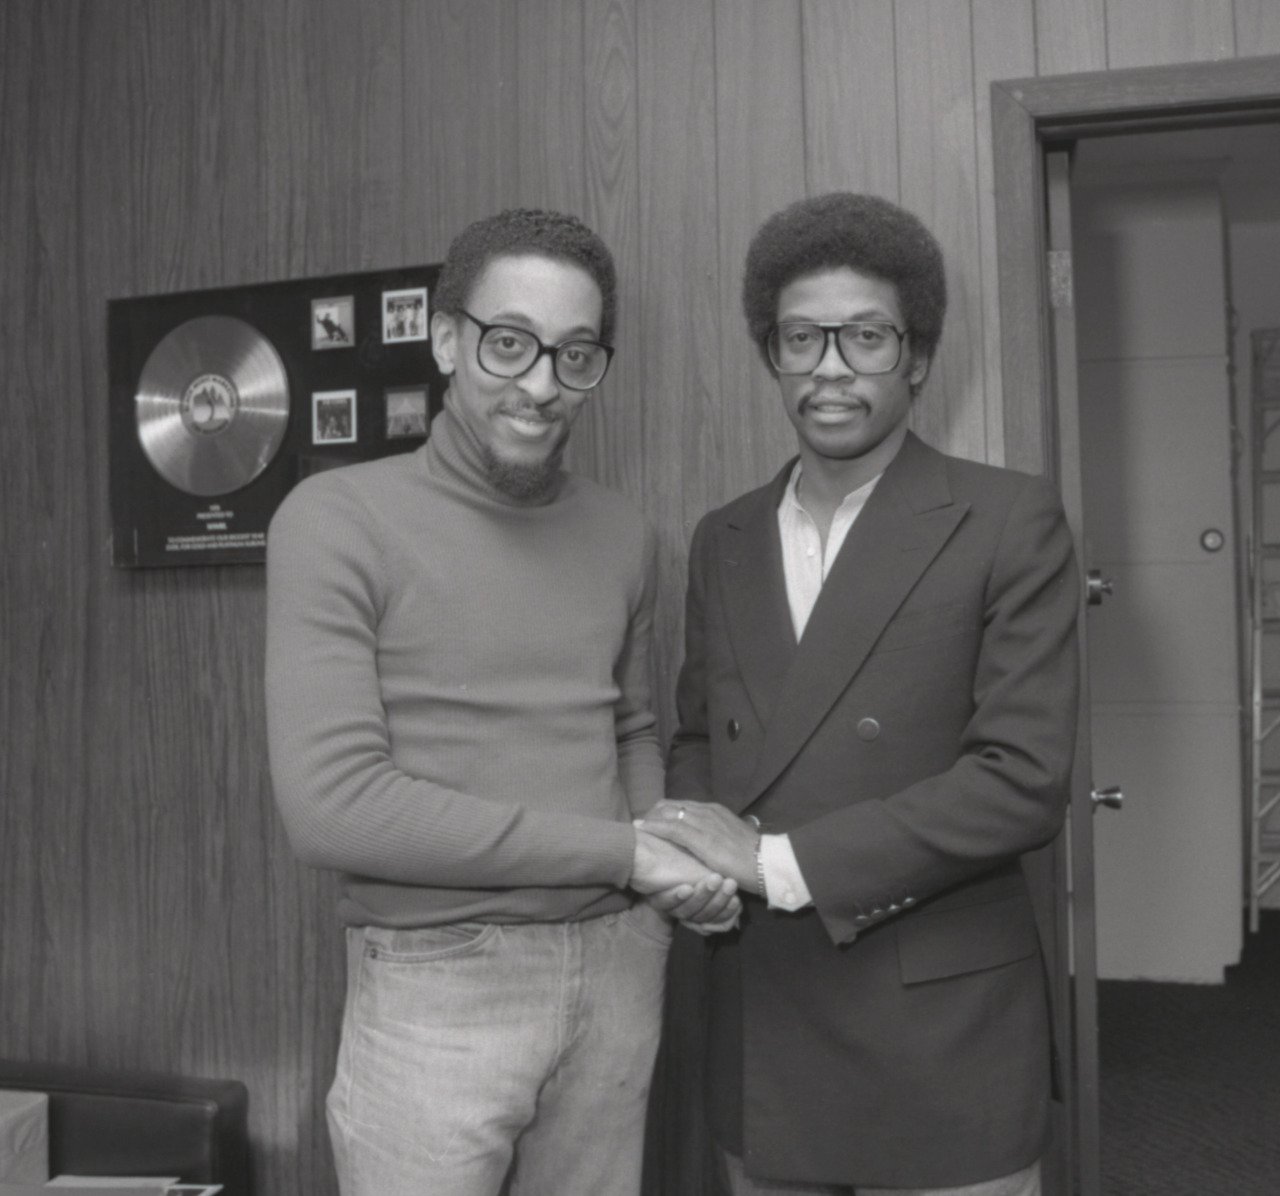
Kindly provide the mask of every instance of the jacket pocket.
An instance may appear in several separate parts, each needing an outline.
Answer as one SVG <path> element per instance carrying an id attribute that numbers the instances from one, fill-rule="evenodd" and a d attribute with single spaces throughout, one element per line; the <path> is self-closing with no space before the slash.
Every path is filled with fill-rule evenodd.
<path id="1" fill-rule="evenodd" d="M 1021 894 L 1009 898 L 937 911 L 923 910 L 903 917 L 896 925 L 901 980 L 906 984 L 935 980 L 996 967 L 1030 957 L 1039 950 L 1038 935 L 1032 907 L 1027 896 Z"/>

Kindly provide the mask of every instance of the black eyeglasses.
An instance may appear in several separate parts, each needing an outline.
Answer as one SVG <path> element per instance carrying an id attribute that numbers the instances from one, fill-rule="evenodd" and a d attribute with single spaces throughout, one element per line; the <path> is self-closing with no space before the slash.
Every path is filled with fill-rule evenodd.
<path id="1" fill-rule="evenodd" d="M 767 337 L 766 346 L 770 361 L 779 374 L 790 375 L 808 374 L 816 369 L 826 353 L 830 339 L 834 337 L 840 357 L 848 368 L 861 375 L 874 375 L 892 372 L 901 360 L 902 345 L 907 333 L 886 321 L 858 321 L 843 323 L 825 323 L 789 321 L 776 324 Z"/>
<path id="2" fill-rule="evenodd" d="M 614 349 L 610 346 L 587 339 L 572 339 L 548 346 L 527 329 L 483 322 L 459 307 L 459 312 L 477 326 L 480 332 L 477 344 L 477 362 L 485 372 L 501 378 L 514 379 L 528 373 L 543 355 L 550 355 L 555 379 L 568 390 L 587 391 L 597 386 L 606 374 Z"/>

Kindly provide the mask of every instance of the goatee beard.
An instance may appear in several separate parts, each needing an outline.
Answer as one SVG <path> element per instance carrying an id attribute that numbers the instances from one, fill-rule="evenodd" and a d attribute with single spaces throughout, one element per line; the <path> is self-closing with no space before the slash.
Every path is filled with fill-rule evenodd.
<path id="1" fill-rule="evenodd" d="M 495 488 L 508 497 L 520 502 L 532 503 L 546 501 L 553 495 L 559 478 L 563 449 L 559 448 L 542 461 L 534 464 L 514 463 L 500 459 L 487 444 L 481 444 L 485 476 Z"/>

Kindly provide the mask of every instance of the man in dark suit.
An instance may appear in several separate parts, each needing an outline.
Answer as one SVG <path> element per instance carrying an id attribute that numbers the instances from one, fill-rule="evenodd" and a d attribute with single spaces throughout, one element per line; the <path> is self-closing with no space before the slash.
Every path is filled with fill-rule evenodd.
<path id="1" fill-rule="evenodd" d="M 1050 1098 L 1051 1032 L 1043 960 L 1020 856 L 1052 839 L 1064 817 L 1076 724 L 1078 586 L 1071 539 L 1055 489 L 1041 479 L 940 454 L 907 430 L 911 403 L 925 382 L 941 332 L 946 296 L 942 255 L 933 237 L 913 215 L 879 198 L 839 193 L 798 202 L 764 223 L 748 252 L 743 297 L 751 333 L 776 381 L 800 451 L 771 482 L 703 518 L 691 546 L 686 638 L 667 796 L 642 827 L 690 850 L 750 894 L 738 932 L 709 939 L 709 1115 L 735 1194 L 890 1191 L 1015 1196 L 1038 1193 Z"/>

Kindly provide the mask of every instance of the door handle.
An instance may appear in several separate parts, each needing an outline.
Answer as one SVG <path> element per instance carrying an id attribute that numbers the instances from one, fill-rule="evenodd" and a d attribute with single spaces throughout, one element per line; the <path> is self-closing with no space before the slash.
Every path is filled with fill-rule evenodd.
<path id="1" fill-rule="evenodd" d="M 1091 569 L 1087 571 L 1086 592 L 1087 604 L 1091 606 L 1100 605 L 1105 597 L 1113 594 L 1113 582 L 1111 578 L 1103 577 L 1100 571 L 1095 569 Z"/>
<path id="2" fill-rule="evenodd" d="M 1094 811 L 1103 806 L 1113 809 L 1122 809 L 1124 797 L 1121 787 L 1117 786 L 1110 786 L 1091 790 L 1091 800 Z"/>

